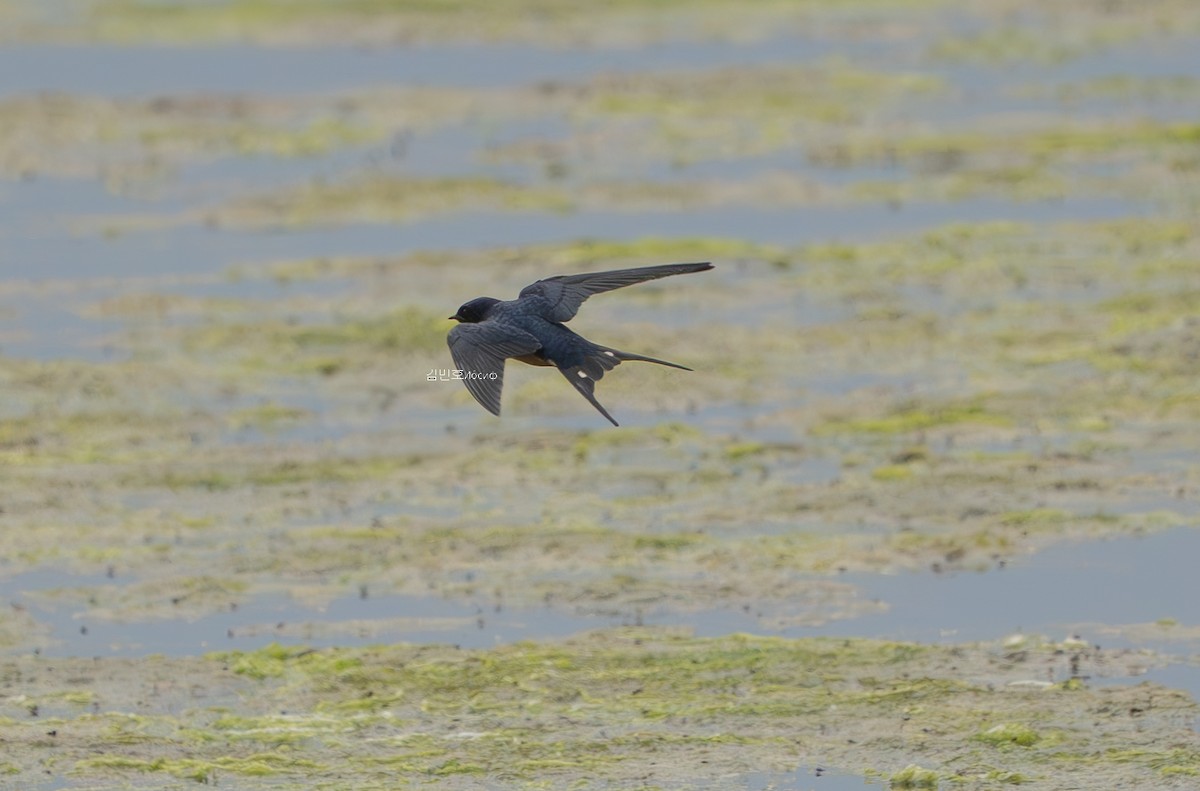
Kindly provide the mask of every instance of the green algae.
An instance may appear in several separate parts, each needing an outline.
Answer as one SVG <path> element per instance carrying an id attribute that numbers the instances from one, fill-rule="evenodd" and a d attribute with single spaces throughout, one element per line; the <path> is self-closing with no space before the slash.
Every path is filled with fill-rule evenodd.
<path id="1" fill-rule="evenodd" d="M 167 217 L 126 216 L 102 220 L 102 226 L 115 232 L 190 222 L 235 229 L 298 228 L 360 223 L 414 222 L 443 214 L 497 211 L 560 214 L 589 210 L 643 211 L 682 210 L 735 205 L 814 205 L 822 199 L 825 190 L 808 179 L 784 173 L 770 173 L 735 183 L 716 181 L 675 183 L 619 178 L 592 179 L 574 187 L 552 183 L 527 183 L 490 177 L 425 178 L 375 175 L 351 177 L 341 181 L 317 181 L 236 199 L 211 208 Z"/>
<path id="2" fill-rule="evenodd" d="M 1157 0 L 1141 6 L 1096 6 L 1089 3 L 1068 3 L 1050 8 L 1026 2 L 996 4 L 987 8 L 985 16 L 991 16 L 994 23 L 966 33 L 958 32 L 942 36 L 929 48 L 932 56 L 953 61 L 972 61 L 990 63 L 1032 62 L 1052 64 L 1133 44 L 1181 38 L 1200 30 L 1200 18 L 1192 5 L 1178 0 Z M 1023 13 L 1007 16 L 1004 7 L 1022 8 Z"/>
<path id="3" fill-rule="evenodd" d="M 31 614 L 19 608 L 10 608 L 0 613 L 0 647 L 7 649 L 20 647 L 31 639 L 44 639 L 46 632 L 45 627 L 37 622 Z M 16 560 L 23 560 L 17 556 Z"/>
<path id="4" fill-rule="evenodd" d="M 915 764 L 910 764 L 903 769 L 892 774 L 889 779 L 890 786 L 897 788 L 936 788 L 942 779 L 938 772 L 923 768 Z"/>
<path id="5" fill-rule="evenodd" d="M 916 474 L 910 465 L 885 465 L 873 469 L 871 474 L 874 479 L 881 481 L 897 481 L 907 479 Z"/>
<path id="6" fill-rule="evenodd" d="M 384 143 L 394 134 L 397 122 L 413 133 L 462 122 L 478 113 L 501 119 L 509 116 L 521 98 L 450 88 L 407 87 L 392 89 L 374 89 L 331 95 L 315 94 L 289 97 L 217 94 L 159 96 L 151 99 L 122 99 L 82 94 L 46 93 L 0 100 L 0 173 L 28 179 L 43 175 L 100 180 L 111 192 L 142 197 L 157 195 L 188 166 L 224 159 L 309 159 Z M 132 221 L 82 224 L 112 234 L 161 225 L 166 221 L 150 217 Z"/>
<path id="7" fill-rule="evenodd" d="M 990 413 L 978 402 L 960 405 L 950 404 L 931 410 L 903 405 L 890 414 L 875 418 L 851 419 L 832 419 L 818 429 L 823 432 L 851 432 L 873 434 L 903 434 L 963 424 L 1006 427 L 1012 425 L 1011 419 L 1003 415 Z"/>
<path id="8" fill-rule="evenodd" d="M 573 206 L 565 191 L 549 187 L 526 187 L 495 179 L 484 178 L 400 179 L 371 176 L 343 183 L 310 183 L 275 194 L 249 198 L 209 214 L 205 221 L 219 225 L 292 227 L 343 222 L 373 222 L 406 221 L 436 213 L 490 208 L 520 211 L 565 211 Z"/>
<path id="9" fill-rule="evenodd" d="M 521 178 L 404 179 L 337 173 L 322 183 L 243 195 L 180 218 L 245 227 L 410 221 L 471 210 L 690 209 L 702 206 L 852 206 L 855 202 L 1111 196 L 1159 202 L 1160 216 L 1068 223 L 967 222 L 919 233 L 793 248 L 728 237 L 651 238 L 237 264 L 227 278 L 337 281 L 261 303 L 179 296 L 200 280 L 153 278 L 110 300 L 54 283 L 77 314 L 129 329 L 110 339 L 123 363 L 0 361 L 5 559 L 13 572 L 37 568 L 115 578 L 26 597 L 62 615 L 170 626 L 274 594 L 314 608 L 358 592 L 442 597 L 480 609 L 536 607 L 630 623 L 710 610 L 743 613 L 762 629 L 789 629 L 886 609 L 832 576 L 840 571 L 984 569 L 1052 545 L 1193 524 L 1196 429 L 1194 309 L 1200 242 L 1193 222 L 1195 124 L 1136 120 L 1125 97 L 1188 97 L 1187 82 L 1065 86 L 1060 98 L 1116 97 L 1113 115 L 940 118 L 957 93 L 918 64 L 878 73 L 834 60 L 802 68 L 745 68 L 599 78 L 516 90 L 396 92 L 288 99 L 124 101 L 52 96 L 3 103 L 2 172 L 110 177 L 110 189 L 150 196 L 182 166 L 225 157 L 293 158 L 357 152 L 397 130 L 458 124 L 488 139 L 478 163 L 527 169 Z M 50 673 L 28 649 L 53 645 L 39 612 L 11 608 L 0 622 L 7 660 L 0 733 L 12 782 L 36 786 L 49 770 L 91 787 L 210 782 L 236 787 L 357 786 L 693 787 L 731 774 L 821 764 L 903 783 L 1000 787 L 1014 784 L 1189 787 L 1197 771 L 1193 701 L 1159 686 L 1094 688 L 1086 676 L 1140 672 L 1159 658 L 1025 639 L 1020 645 L 952 646 L 693 638 L 648 630 L 474 651 L 404 645 L 330 651 L 280 646 L 200 661 L 148 658 L 125 680 L 116 661 L 67 660 Z M 447 367 L 444 316 L 479 291 L 503 296 L 546 274 L 708 258 L 719 270 L 678 290 L 652 284 L 592 301 L 576 326 L 588 337 L 695 366 L 688 376 L 623 366 L 597 388 L 616 415 L 657 415 L 657 426 L 608 430 L 553 372 L 510 369 L 504 420 L 464 417 L 475 406 L 460 386 L 425 382 L 429 367 Z M 480 34 L 453 4 L 349 19 L 363 9 L 230 2 L 168 6 L 97 5 L 95 38 L 312 41 L 315 32 L 413 39 L 455 36 L 584 41 L 645 35 L 691 37 L 712 23 L 673 3 L 656 10 L 560 8 Z M 1073 6 L 1061 19 L 1085 15 L 1082 33 L 1055 42 L 1032 27 L 934 56 L 1066 58 L 1129 38 L 1098 33 L 1095 10 Z M 812 169 L 843 168 L 837 187 L 797 177 L 691 180 L 692 163 L 776 154 L 805 156 Z M 744 9 L 724 36 L 748 35 L 743 20 L 789 19 L 857 36 L 864 6 L 810 2 Z M 418 627 L 377 621 L 245 626 L 249 638 L 357 640 Z M 564 140 L 492 144 L 488 127 L 515 117 L 566 122 Z M 899 4 L 881 3 L 888 38 L 945 33 Z M 1134 642 L 1195 640 L 1187 620 L 1117 629 Z M 613 174 L 665 168 L 681 183 L 614 181 Z M 859 179 L 861 165 L 898 168 L 895 183 Z M 636 33 L 642 13 L 667 15 L 658 32 Z M 15 305 L 35 287 L 3 285 Z"/>
<path id="10" fill-rule="evenodd" d="M 565 115 L 583 132 L 594 123 L 621 128 L 628 117 L 646 117 L 658 124 L 651 134 L 640 134 L 620 148 L 624 155 L 660 158 L 667 150 L 679 161 L 754 155 L 792 148 L 811 136 L 811 125 L 839 126 L 881 104 L 902 105 L 913 97 L 934 94 L 943 88 L 939 79 L 930 75 L 874 73 L 836 62 L 799 70 L 765 67 L 704 71 L 634 81 L 605 79 L 552 91 L 481 91 L 468 101 L 486 108 L 487 115 L 503 119 L 516 105 L 549 119 Z M 658 208 L 665 204 L 681 208 L 746 202 L 811 204 L 833 190 L 779 171 L 738 184 L 719 182 L 678 184 L 622 179 L 605 174 L 568 185 L 549 179 L 521 182 L 482 177 L 406 178 L 361 175 L 350 180 L 312 182 L 261 195 L 239 198 L 216 207 L 174 218 L 112 218 L 102 225 L 113 230 L 182 221 L 201 221 L 209 225 L 241 227 L 294 227 L 346 222 L 412 221 L 432 214 L 490 209 L 555 212 L 594 208 Z M 490 159 L 541 162 L 546 147 L 521 145 L 490 149 Z M 556 159 L 540 163 L 550 172 L 562 164 Z M 742 118 L 731 131 L 729 117 Z M 746 116 L 757 120 L 747 127 Z M 847 110 L 847 96 L 855 100 Z M 359 98 L 349 99 L 358 108 Z"/>
<path id="11" fill-rule="evenodd" d="M 18 99 L 8 110 L 14 119 L 40 118 L 45 128 L 20 129 L 8 146 L 0 139 L 0 165 L 17 174 L 93 174 L 98 156 L 111 188 L 135 192 L 169 177 L 170 171 L 197 160 L 241 156 L 309 156 L 382 142 L 399 121 L 391 105 L 413 108 L 399 120 L 419 130 L 464 123 L 483 128 L 521 116 L 569 120 L 575 130 L 565 143 L 548 144 L 528 139 L 487 149 L 487 160 L 536 166 L 552 174 L 546 178 L 502 179 L 493 176 L 405 177 L 363 173 L 290 185 L 268 192 L 234 196 L 215 205 L 179 213 L 94 218 L 80 225 L 90 232 L 120 234 L 201 222 L 211 227 L 288 228 L 359 222 L 412 222 L 435 215 L 479 211 L 567 212 L 588 209 L 691 209 L 704 206 L 849 204 L 859 202 L 954 201 L 993 194 L 1025 200 L 1155 191 L 1155 176 L 1184 171 L 1197 131 L 1191 122 L 1111 119 L 1023 121 L 1012 128 L 933 131 L 917 126 L 858 129 L 864 117 L 875 118 L 946 91 L 939 78 L 926 74 L 875 73 L 833 62 L 810 68 L 755 67 L 648 76 L 637 80 L 605 78 L 549 90 L 521 89 L 363 94 L 278 101 L 233 98 L 132 104 L 88 97 Z M 697 162 L 758 156 L 801 148 L 816 166 L 839 168 L 902 164 L 911 171 L 903 180 L 858 179 L 841 186 L 781 170 L 742 179 L 670 181 L 628 178 L 646 163 L 670 158 L 678 169 Z M 614 148 L 628 166 L 598 169 L 585 160 L 598 128 L 619 141 Z M 1089 166 L 1120 161 L 1128 172 L 1118 180 L 1089 174 Z M 85 127 L 86 157 L 73 147 L 77 126 Z M 561 169 L 576 176 L 566 182 L 551 175 Z M 627 131 L 636 118 L 637 134 Z"/>
<path id="12" fill-rule="evenodd" d="M 214 784 L 218 771 L 253 777 L 265 777 L 283 774 L 302 775 L 309 772 L 315 773 L 325 768 L 310 760 L 274 751 L 267 753 L 258 753 L 243 757 L 224 757 L 210 761 L 190 759 L 161 759 L 145 760 L 114 756 L 102 756 L 77 762 L 74 769 L 75 774 L 87 773 L 91 770 L 130 770 L 142 773 L 165 773 L 181 779 L 190 780 L 205 784 Z"/>
<path id="13" fill-rule="evenodd" d="M 268 430 L 274 430 L 290 424 L 302 421 L 311 417 L 312 413 L 306 410 L 273 401 L 269 401 L 256 406 L 233 411 L 226 418 L 233 427 L 241 429 L 253 427 Z"/>
<path id="14" fill-rule="evenodd" d="M 1002 723 L 988 728 L 976 735 L 976 739 L 985 743 L 999 746 L 1006 745 L 1013 745 L 1021 747 L 1031 747 L 1042 741 L 1044 737 L 1031 727 L 1014 723 Z"/>
<path id="15" fill-rule="evenodd" d="M 338 119 L 322 119 L 309 122 L 294 130 L 278 130 L 247 128 L 220 129 L 208 133 L 194 126 L 168 127 L 140 133 L 140 142 L 152 149 L 161 143 L 184 144 L 210 149 L 218 146 L 229 150 L 232 155 L 250 156 L 303 157 L 317 156 L 341 148 L 381 139 L 386 134 L 379 130 L 354 125 Z"/>
<path id="16" fill-rule="evenodd" d="M 1014 94 L 1022 96 L 1053 97 L 1064 103 L 1073 103 L 1097 99 L 1120 100 L 1137 99 L 1151 101 L 1175 101 L 1193 98 L 1200 93 L 1200 79 L 1190 75 L 1152 76 L 1117 74 L 1109 74 L 1052 86 L 1031 84 L 1014 88 Z"/>
<path id="17" fill-rule="evenodd" d="M 1198 251 L 1194 223 L 1162 217 L 1063 224 L 968 223 L 889 239 L 790 248 L 738 239 L 663 238 L 237 265 L 235 278 L 342 279 L 350 298 L 285 299 L 266 305 L 174 300 L 160 293 L 81 309 L 125 323 L 161 319 L 136 364 L 3 364 L 6 401 L 0 448 L 12 474 L 2 489 L 13 564 L 133 577 L 123 595 L 96 585 L 49 594 L 85 619 L 199 618 L 270 591 L 319 605 L 369 584 L 373 590 L 622 618 L 749 606 L 766 629 L 863 613 L 854 588 L 802 576 L 857 570 L 982 568 L 1053 544 L 1194 523 L 1185 505 L 1196 471 L 1154 463 L 1155 453 L 1186 455 L 1195 446 L 1194 313 Z M 895 657 L 866 656 L 856 678 L 827 668 L 857 661 L 792 646 L 803 674 L 757 643 L 748 646 L 690 646 L 703 678 L 679 675 L 682 658 L 655 656 L 643 666 L 523 645 L 523 657 L 381 651 L 379 662 L 447 664 L 392 676 L 367 655 L 288 649 L 223 658 L 243 681 L 286 690 L 256 709 L 259 686 L 229 709 L 117 724 L 79 750 L 79 778 L 205 781 L 283 783 L 452 783 L 686 785 L 704 777 L 649 767 L 646 761 L 758 771 L 813 760 L 903 782 L 1053 785 L 1079 765 L 1097 788 L 1144 780 L 1185 785 L 1196 771 L 1195 747 L 1170 713 L 1157 722 L 1121 712 L 1191 705 L 1168 692 L 1121 689 L 1111 697 L 1072 678 L 1009 711 L 1016 689 L 981 690 L 994 671 L 940 677 L 934 650 L 914 658 L 904 682 L 880 679 Z M 841 133 L 909 99 L 939 101 L 940 84 L 914 72 L 891 81 L 835 64 L 829 69 L 710 71 L 568 85 L 520 107 L 566 117 L 582 134 L 629 124 L 655 133 L 619 153 L 629 161 L 690 161 L 787 150 L 803 137 L 817 166 L 900 162 L 911 171 L 900 186 L 871 182 L 806 193 L 801 182 L 684 185 L 694 196 L 655 184 L 613 184 L 581 164 L 570 144 L 551 153 L 582 183 L 349 179 L 235 201 L 208 214 L 231 225 L 410 220 L 473 209 L 565 210 L 618 205 L 668 207 L 937 199 L 1151 194 L 1130 174 L 1102 184 L 1074 170 L 1113 164 L 1185 188 L 1195 125 L 1109 120 L 1094 124 L 1040 119 L 1010 130 L 902 128 Z M 690 259 L 716 259 L 717 278 L 689 282 L 686 293 L 650 286 L 590 302 L 585 316 L 623 345 L 697 367 L 684 381 L 623 366 L 598 388 L 606 405 L 664 417 L 659 429 L 549 430 L 525 440 L 511 434 L 512 419 L 590 414 L 560 378 L 526 370 L 510 378 L 505 421 L 471 429 L 446 407 L 475 407 L 460 387 L 423 386 L 426 365 L 446 364 L 443 317 L 485 281 L 518 287 L 545 274 Z M 131 125 L 100 130 L 176 164 L 202 155 L 305 156 L 381 139 L 381 116 L 327 114 L 278 124 L 260 106 L 249 123 L 184 124 L 137 107 L 62 103 L 66 129 L 129 111 Z M 36 733 L 16 703 L 0 728 L 27 734 L 20 750 L 50 751 L 46 711 L 87 730 L 79 707 L 114 705 L 104 693 L 58 692 L 30 698 L 44 712 Z M 29 613 L 12 612 L 0 624 L 5 645 L 22 650 L 47 638 Z M 88 172 L 87 162 L 13 160 L 15 172 Z M 781 296 L 796 292 L 834 309 L 796 318 Z M 752 426 L 705 417 L 733 404 L 754 405 Z M 430 116 L 454 122 L 465 105 L 496 99 L 456 96 Z M 268 763 L 255 757 L 281 746 L 315 765 Z M 536 152 L 500 146 L 489 160 L 538 163 Z M 1051 649 L 1018 672 L 1040 682 L 1055 659 Z M 130 754 L 107 766 L 85 763 L 115 744 Z M 758 75 L 814 85 L 784 96 Z M 333 424 L 352 428 L 328 444 L 304 438 Z M 396 309 L 412 293 L 446 309 Z M 263 428 L 239 447 L 227 446 L 228 433 Z M 840 81 L 858 97 L 837 103 L 830 92 Z M 408 410 L 447 417 L 419 428 Z M 692 304 L 704 304 L 705 329 L 686 316 Z M 728 117 L 764 121 L 739 135 Z M 38 771 L 6 757 L 20 782 Z M 1069 692 L 1085 713 L 1057 712 Z M 439 432 L 434 455 L 420 431 Z M 867 370 L 879 378 L 839 384 Z"/>
<path id="18" fill-rule="evenodd" d="M 902 137 L 865 135 L 813 152 L 814 159 L 842 165 L 886 161 L 933 165 L 935 158 L 946 162 L 948 169 L 957 170 L 975 161 L 983 163 L 1006 156 L 1009 168 L 1020 167 L 997 181 L 1020 185 L 1023 180 L 1041 177 L 1039 171 L 1026 169 L 1031 165 L 1045 167 L 1049 165 L 1102 159 L 1105 155 L 1124 150 L 1153 154 L 1194 143 L 1198 133 L 1198 125 L 1189 122 L 1143 120 L 1134 122 L 1117 119 L 1075 123 L 1063 122 L 1023 126 L 1005 130 L 937 132 L 915 130 Z M 1019 179 L 1011 175 L 1024 173 Z"/>
<path id="19" fill-rule="evenodd" d="M 244 371 L 333 375 L 378 359 L 381 355 L 426 352 L 443 347 L 448 321 L 431 311 L 411 306 L 376 317 L 351 317 L 325 324 L 308 324 L 278 320 L 260 321 L 252 325 L 235 323 L 212 323 L 183 330 L 183 343 L 186 349 L 198 355 L 228 360 Z"/>
<path id="20" fill-rule="evenodd" d="M 6 119 L 0 137 L 0 172 L 29 178 L 41 174 L 75 177 L 102 176 L 112 188 L 121 189 L 124 182 L 153 182 L 161 180 L 165 172 L 192 161 L 209 160 L 216 156 L 312 157 L 386 137 L 386 131 L 372 125 L 337 117 L 326 107 L 324 117 L 312 117 L 314 111 L 303 102 L 229 97 L 200 97 L 188 99 L 123 100 L 64 94 L 43 94 L 0 101 L 0 118 Z"/>
<path id="21" fill-rule="evenodd" d="M 662 2 L 651 4 L 629 0 L 594 7 L 553 0 L 511 0 L 485 5 L 469 2 L 414 2 L 401 7 L 379 0 L 281 2 L 277 0 L 235 0 L 217 3 L 188 2 L 166 5 L 138 0 L 106 0 L 89 7 L 83 19 L 67 30 L 67 36 L 111 41 L 177 43 L 245 41 L 273 44 L 313 44 L 331 28 L 340 30 L 350 42 L 382 44 L 421 41 L 512 41 L 561 46 L 577 41 L 626 45 L 676 38 L 763 38 L 782 25 L 793 26 L 815 18 L 837 23 L 846 4 L 832 4 L 825 0 L 794 0 L 766 3 L 748 10 L 725 0 L 706 0 L 702 3 Z M 935 0 L 857 0 L 853 5 L 858 13 L 885 19 L 899 12 L 923 11 L 944 4 Z M 45 35 L 64 33 L 33 27 L 33 31 Z"/>
<path id="22" fill-rule="evenodd" d="M 27 177 L 41 172 L 103 178 L 112 190 L 154 195 L 184 165 L 220 157 L 305 157 L 381 144 L 401 125 L 411 132 L 463 123 L 481 133 L 517 118 L 566 119 L 573 127 L 565 142 L 525 137 L 511 144 L 487 146 L 482 159 L 537 165 L 546 174 L 511 180 L 480 176 L 404 178 L 362 174 L 291 185 L 271 193 L 242 195 L 174 216 L 108 217 L 82 223 L 93 232 L 124 233 L 194 222 L 237 227 L 294 227 L 346 222 L 407 222 L 437 214 L 481 210 L 570 211 L 588 208 L 673 209 L 751 204 L 768 206 L 945 200 L 994 195 L 1030 200 L 1096 195 L 1159 196 L 1165 182 L 1193 167 L 1194 123 L 1101 117 L 1077 122 L 1056 117 L 977 119 L 938 130 L 905 121 L 910 106 L 953 96 L 942 78 L 929 71 L 870 70 L 835 59 L 805 67 L 759 66 L 597 78 L 577 83 L 485 90 L 416 89 L 287 99 L 243 97 L 163 97 L 147 101 L 61 96 L 20 97 L 0 108 L 14 133 L 0 144 L 0 169 Z M 488 35 L 460 19 L 467 6 L 353 8 L 319 2 L 293 6 L 266 0 L 174 6 L 114 1 L 91 8 L 92 35 L 106 38 L 119 28 L 134 39 L 195 35 L 203 40 L 279 35 L 289 42 L 332 24 L 369 28 L 382 36 L 418 37 L 435 18 L 462 35 Z M 658 179 L 613 178 L 665 160 L 680 169 L 692 163 L 799 150 L 813 165 L 840 168 L 882 164 L 906 166 L 905 178 L 832 184 L 780 171 L 737 182 L 722 178 L 679 185 Z M 912 32 L 879 22 L 897 13 L 923 18 L 940 4 L 857 2 L 849 9 L 822 2 L 767 3 L 739 19 L 817 18 L 840 32 L 881 24 L 895 36 Z M 535 27 L 552 38 L 559 25 L 629 30 L 629 14 L 672 20 L 720 19 L 714 30 L 730 27 L 723 1 L 693 9 L 674 3 L 641 10 L 635 2 L 612 14 L 549 4 Z M 588 152 L 600 138 L 619 162 L 598 167 Z M 1097 24 L 1112 18 L 1075 5 L 1064 15 Z M 1097 177 L 1094 166 L 1120 164 L 1120 177 Z M 714 33 L 706 23 L 651 28 Z M 1122 29 L 1146 31 L 1135 16 Z M 494 26 L 502 39 L 512 23 Z M 1035 26 L 1016 27 L 1040 36 Z"/>
<path id="23" fill-rule="evenodd" d="M 740 635 L 699 639 L 671 629 L 620 629 L 590 633 L 562 642 L 526 642 L 484 650 L 402 645 L 320 650 L 278 646 L 191 659 L 55 660 L 53 673 L 36 656 L 6 659 L 3 669 L 41 695 L 118 685 L 96 699 L 106 713 L 68 712 L 54 721 L 58 740 L 42 736 L 47 721 L 0 718 L 0 736 L 21 750 L 10 759 L 9 775 L 23 781 L 50 758 L 76 782 L 93 784 L 148 775 L 265 789 L 281 782 L 338 783 L 352 777 L 357 787 L 372 788 L 433 781 L 598 787 L 635 783 L 649 776 L 673 788 L 696 784 L 711 775 L 790 768 L 821 755 L 821 762 L 914 788 L 957 777 L 985 789 L 1034 780 L 1048 788 L 1065 787 L 1057 777 L 1109 785 L 1151 770 L 1165 780 L 1189 776 L 1198 747 L 1188 724 L 1197 704 L 1157 685 L 1025 689 L 1020 682 L 1048 666 L 1066 666 L 1056 644 L 1028 640 L 1017 654 L 997 644 L 937 646 L 854 639 L 784 639 Z M 1091 650 L 1079 660 L 1087 667 L 1114 669 L 1154 657 Z M 1154 725 L 1171 734 L 1170 748 L 1130 739 L 1131 729 Z M 146 691 L 157 687 L 154 709 L 134 713 Z M 188 685 L 163 684 L 161 679 L 184 674 Z M 1144 707 L 1136 718 L 1124 712 L 1131 706 Z"/>
<path id="24" fill-rule="evenodd" d="M 931 74 L 874 72 L 836 59 L 815 66 L 793 67 L 776 66 L 731 68 L 645 76 L 641 79 L 615 78 L 599 79 L 572 93 L 568 112 L 576 124 L 588 129 L 596 124 L 614 125 L 625 119 L 644 120 L 638 136 L 629 140 L 624 155 L 641 150 L 645 156 L 666 157 L 677 167 L 696 160 L 735 158 L 789 150 L 806 144 L 813 136 L 825 137 L 830 129 L 857 125 L 863 116 L 906 103 L 924 100 L 946 92 L 945 81 Z M 506 150 L 510 155 L 543 154 L 546 149 L 514 146 Z"/>
<path id="25" fill-rule="evenodd" d="M 229 270 L 232 277 L 261 277 L 265 274 L 283 282 L 344 278 L 387 278 L 403 273 L 411 276 L 414 270 L 424 268 L 475 268 L 497 260 L 533 273 L 532 261 L 539 267 L 565 270 L 578 267 L 632 265 L 648 261 L 717 260 L 728 262 L 785 259 L 783 247 L 727 237 L 650 237 L 627 240 L 615 240 L 584 238 L 558 244 L 529 245 L 516 248 L 491 248 L 448 252 L 420 251 L 396 257 L 328 257 L 272 262 L 256 265 L 239 265 Z M 636 299 L 636 291 L 629 295 Z"/>
<path id="26" fill-rule="evenodd" d="M 962 224 L 878 242 L 785 248 L 706 238 L 575 243 L 340 262 L 311 276 L 344 278 L 353 300 L 181 306 L 189 320 L 147 336 L 138 365 L 4 363 L 11 404 L 2 447 L 18 475 L 8 484 L 15 522 L 12 557 L 95 573 L 115 565 L 148 581 L 122 598 L 64 591 L 60 599 L 106 619 L 178 613 L 157 566 L 207 564 L 236 545 L 230 576 L 241 588 L 186 599 L 189 614 L 209 613 L 269 590 L 319 604 L 365 585 L 378 590 L 636 617 L 646 607 L 689 610 L 760 602 L 761 623 L 814 622 L 865 611 L 852 589 L 796 575 L 905 568 L 979 568 L 1059 542 L 1192 523 L 1160 494 L 1188 483 L 1170 472 L 1149 476 L 1129 466 L 1154 435 L 1155 452 L 1189 443 L 1188 364 L 1163 337 L 1186 340 L 1189 269 L 1155 264 L 1192 253 L 1194 230 L 1180 221 L 1125 221 L 1041 227 L 1009 223 Z M 499 422 L 481 438 L 443 434 L 435 453 L 388 405 L 443 411 L 448 404 L 474 407 L 462 387 L 425 382 L 428 369 L 447 366 L 443 316 L 476 290 L 478 273 L 499 271 L 517 287 L 541 275 L 601 264 L 644 263 L 643 255 L 669 260 L 728 256 L 747 272 L 734 294 L 720 277 L 691 280 L 686 295 L 653 287 L 589 304 L 589 317 L 613 325 L 604 341 L 694 364 L 686 382 L 698 404 L 746 397 L 763 406 L 764 427 L 803 433 L 803 441 L 775 442 L 690 422 L 670 396 L 680 374 L 624 365 L 600 387 L 609 406 L 662 410 L 666 420 L 653 430 L 540 431 L 514 437 Z M 768 307 L 785 286 L 846 307 L 806 327 L 763 336 L 759 324 L 671 327 L 657 321 L 698 298 L 719 314 L 746 298 Z M 579 398 L 548 372 L 510 366 L 506 415 L 580 414 Z M 916 393 L 863 385 L 829 396 L 805 388 L 863 369 L 929 378 Z M 329 444 L 293 439 L 325 420 L 372 426 L 371 433 Z M 171 406 L 176 392 L 208 381 L 212 395 L 199 410 Z M 429 287 L 428 301 L 445 309 L 396 307 L 414 277 Z M 645 347 L 647 323 L 628 319 L 652 312 L 656 319 L 654 348 Z M 236 277 L 276 277 L 271 267 L 241 266 Z M 1153 505 L 1130 512 L 1128 497 L 1145 497 Z M 738 360 L 725 368 L 710 360 L 715 351 Z M 274 525 L 270 539 L 242 525 Z M 470 491 L 460 506 L 447 481 Z M 253 442 L 253 455 L 226 442 Z"/>

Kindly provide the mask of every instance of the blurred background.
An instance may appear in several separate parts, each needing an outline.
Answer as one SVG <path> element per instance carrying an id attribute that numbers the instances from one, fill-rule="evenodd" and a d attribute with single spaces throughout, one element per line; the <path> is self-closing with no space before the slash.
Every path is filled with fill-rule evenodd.
<path id="1" fill-rule="evenodd" d="M 192 656 L 216 649 L 406 641 L 489 646 L 621 625 L 685 626 L 699 634 L 840 635 L 949 643 L 1040 633 L 1171 652 L 1170 684 L 1195 691 L 1196 576 L 1200 427 L 1200 6 L 1189 0 L 874 0 L 499 2 L 0 0 L 0 547 L 0 645 L 59 656 Z M 695 373 L 626 364 L 599 384 L 598 396 L 623 426 L 614 430 L 552 371 L 510 365 L 501 420 L 484 413 L 458 382 L 429 381 L 429 372 L 450 367 L 444 318 L 473 296 L 507 297 L 551 274 L 711 259 L 716 271 L 613 293 L 589 303 L 571 327 L 596 342 L 683 363 Z"/>

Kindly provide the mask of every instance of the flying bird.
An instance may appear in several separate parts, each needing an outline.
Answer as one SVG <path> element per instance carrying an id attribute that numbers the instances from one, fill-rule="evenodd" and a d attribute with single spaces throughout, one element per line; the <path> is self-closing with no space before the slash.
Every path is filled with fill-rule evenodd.
<path id="1" fill-rule="evenodd" d="M 713 269 L 711 262 L 673 264 L 582 274 L 548 277 L 523 288 L 516 300 L 503 301 L 490 297 L 480 297 L 463 304 L 451 319 L 460 322 L 449 332 L 448 342 L 453 360 L 468 390 L 480 404 L 494 415 L 500 414 L 505 361 L 510 358 L 533 365 L 554 366 L 612 425 L 620 425 L 594 397 L 595 382 L 623 361 L 643 361 L 691 371 L 685 366 L 592 343 L 564 325 L 577 314 L 582 303 L 592 295 L 664 277 Z"/>

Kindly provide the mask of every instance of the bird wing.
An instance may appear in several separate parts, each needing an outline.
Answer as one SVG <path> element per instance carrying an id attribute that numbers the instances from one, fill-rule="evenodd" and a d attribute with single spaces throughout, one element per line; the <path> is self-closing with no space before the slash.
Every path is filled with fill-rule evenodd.
<path id="1" fill-rule="evenodd" d="M 583 302 L 592 295 L 667 276 L 703 271 L 713 268 L 711 262 L 662 265 L 584 274 L 555 276 L 540 280 L 524 288 L 520 293 L 520 297 L 541 297 L 548 301 L 551 307 L 545 318 L 559 322 L 566 322 L 575 316 Z"/>
<path id="2" fill-rule="evenodd" d="M 463 383 L 475 399 L 494 416 L 500 414 L 504 369 L 506 358 L 532 353 L 541 347 L 541 343 L 531 334 L 519 329 L 487 321 L 478 323 L 457 324 L 449 333 L 447 340 L 456 368 L 463 372 Z"/>

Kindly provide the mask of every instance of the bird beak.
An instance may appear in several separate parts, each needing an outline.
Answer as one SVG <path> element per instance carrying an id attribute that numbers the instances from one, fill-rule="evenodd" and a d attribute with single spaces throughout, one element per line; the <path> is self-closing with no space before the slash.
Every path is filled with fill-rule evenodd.
<path id="1" fill-rule="evenodd" d="M 461 323 L 461 319 L 457 314 L 452 316 L 448 317 L 448 319 L 453 320 L 460 321 Z"/>

